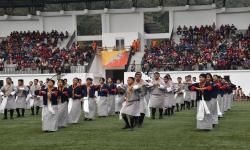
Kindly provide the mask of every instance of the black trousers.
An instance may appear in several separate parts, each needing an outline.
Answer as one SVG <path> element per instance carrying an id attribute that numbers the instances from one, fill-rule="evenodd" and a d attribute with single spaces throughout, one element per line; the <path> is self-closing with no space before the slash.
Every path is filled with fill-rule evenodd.
<path id="1" fill-rule="evenodd" d="M 22 117 L 20 116 L 24 117 L 25 109 L 23 108 L 18 108 L 16 109 L 17 115 L 17 117 Z M 20 112 L 21 109 L 21 114 Z"/>
<path id="2" fill-rule="evenodd" d="M 156 109 L 157 108 L 151 108 L 152 113 L 152 117 L 150 118 L 155 119 Z M 163 108 L 159 108 L 159 118 L 161 119 L 163 115 Z"/>
<path id="3" fill-rule="evenodd" d="M 125 123 L 125 128 L 129 128 L 133 129 L 135 125 L 135 117 L 133 116 L 128 115 L 124 114 L 122 114 L 122 117 Z"/>
<path id="4" fill-rule="evenodd" d="M 37 114 L 38 116 L 39 112 L 40 107 L 38 106 L 36 106 L 36 116 Z M 32 115 L 34 115 L 35 113 L 34 114 L 35 108 L 33 107 L 35 106 L 31 107 Z"/>
<path id="5" fill-rule="evenodd" d="M 13 119 L 14 111 L 14 109 L 10 109 L 9 112 L 10 110 L 10 119 Z M 4 109 L 4 119 L 7 119 L 8 118 L 7 114 L 8 110 L 6 109 Z"/>

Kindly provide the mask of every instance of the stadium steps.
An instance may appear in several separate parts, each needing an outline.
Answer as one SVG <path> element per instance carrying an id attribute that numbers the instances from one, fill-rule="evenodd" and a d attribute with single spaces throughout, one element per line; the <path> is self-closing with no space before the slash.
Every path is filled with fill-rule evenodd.
<path id="1" fill-rule="evenodd" d="M 68 43 L 71 38 L 72 35 L 62 41 L 59 39 L 58 46 L 61 50 L 62 49 L 66 47 Z"/>
<path id="2" fill-rule="evenodd" d="M 128 71 L 131 71 L 131 67 L 134 61 L 135 61 L 136 67 L 137 68 L 134 70 L 138 71 L 142 71 L 141 64 L 142 57 L 144 56 L 144 52 L 140 51 L 141 52 L 136 52 L 135 55 L 133 55 L 130 62 L 128 63 L 130 64 L 128 68 Z"/>
<path id="3" fill-rule="evenodd" d="M 177 45 L 178 44 L 180 43 L 181 35 L 177 35 L 177 33 L 175 31 L 173 34 L 173 37 L 172 37 Z"/>

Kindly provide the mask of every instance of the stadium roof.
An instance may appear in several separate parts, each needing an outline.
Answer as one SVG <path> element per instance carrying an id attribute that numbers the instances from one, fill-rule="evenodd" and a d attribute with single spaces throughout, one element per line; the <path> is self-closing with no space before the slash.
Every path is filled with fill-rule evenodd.
<path id="1" fill-rule="evenodd" d="M 205 5 L 215 3 L 217 7 L 243 7 L 250 6 L 250 1 L 248 0 L 194 0 L 0 0 L 0 9 L 5 10 L 5 11 L 10 9 L 11 10 L 23 8 L 27 8 L 32 11 L 39 10 L 54 11 L 58 9 L 61 10 L 61 9 L 66 10 L 72 10 L 93 9 L 97 9 L 110 8 L 114 9 L 125 8 L 138 7 L 142 7 L 149 8 L 147 7 L 168 6 L 182 6 L 187 4 L 192 5 Z"/>

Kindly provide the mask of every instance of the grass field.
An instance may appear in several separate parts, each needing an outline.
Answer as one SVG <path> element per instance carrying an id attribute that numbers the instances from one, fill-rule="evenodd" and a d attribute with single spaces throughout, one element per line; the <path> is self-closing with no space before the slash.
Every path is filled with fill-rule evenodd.
<path id="1" fill-rule="evenodd" d="M 122 121 L 118 121 L 117 117 L 104 118 L 89 122 L 80 121 L 82 122 L 76 125 L 72 125 L 65 129 L 61 129 L 57 132 L 53 133 L 43 133 L 41 130 L 41 120 L 39 116 L 34 117 L 27 114 L 25 118 L 10 120 L 0 120 L 0 150 L 25 150 L 29 149 L 36 150 L 42 149 L 43 150 L 67 150 L 75 149 L 94 150 L 147 150 L 227 150 L 250 150 L 250 102 L 235 102 L 232 110 L 226 114 L 224 118 L 220 122 L 219 127 L 210 132 L 203 132 L 195 129 L 195 111 L 193 110 L 176 113 L 175 116 L 161 120 L 153 120 L 147 119 L 145 122 L 144 127 L 139 129 L 137 128 L 132 132 L 121 130 L 123 123 Z"/>

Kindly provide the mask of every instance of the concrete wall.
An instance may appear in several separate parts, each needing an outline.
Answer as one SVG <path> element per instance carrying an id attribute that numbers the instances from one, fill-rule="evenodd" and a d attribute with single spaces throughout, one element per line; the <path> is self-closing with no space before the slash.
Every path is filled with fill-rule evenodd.
<path id="1" fill-rule="evenodd" d="M 173 82 L 177 82 L 177 77 L 182 77 L 182 78 L 184 82 L 185 76 L 189 75 L 197 77 L 197 82 L 198 80 L 199 74 L 204 73 L 211 73 L 212 75 L 216 74 L 222 76 L 230 76 L 231 81 L 238 86 L 241 86 L 245 94 L 248 95 L 250 94 L 250 85 L 249 87 L 250 79 L 250 70 L 229 70 L 223 71 L 223 70 L 221 71 L 180 71 L 164 72 L 160 72 L 161 77 L 163 78 L 167 73 L 170 74 L 173 80 Z M 135 73 L 131 72 L 125 72 L 124 77 L 124 81 L 127 81 L 127 77 L 132 76 L 134 76 Z M 146 80 L 150 78 L 149 76 L 143 75 L 143 79 Z M 151 74 L 150 76 L 152 76 Z"/>
<path id="2" fill-rule="evenodd" d="M 74 32 L 74 28 L 72 20 L 72 16 L 46 16 L 48 17 L 43 17 L 44 21 L 43 28 L 43 30 L 47 31 L 51 31 L 51 30 L 55 29 L 59 31 L 69 31 L 67 32 L 72 33 Z"/>
<path id="3" fill-rule="evenodd" d="M 109 19 L 110 23 L 110 33 L 114 33 L 129 32 L 140 32 L 140 28 L 142 27 L 143 23 L 141 20 L 139 13 L 132 13 L 130 14 L 111 14 Z"/>
<path id="4" fill-rule="evenodd" d="M 233 24 L 239 29 L 244 29 L 244 30 L 248 28 L 248 26 L 250 23 L 250 12 L 243 12 L 241 13 L 236 13 L 224 14 L 226 13 L 217 14 L 217 19 L 216 17 L 217 23 L 217 25 L 218 27 L 223 24 L 231 24 L 229 25 Z"/>
<path id="5" fill-rule="evenodd" d="M 37 30 L 42 31 L 43 29 L 43 22 L 42 24 L 43 20 L 40 18 L 36 19 L 30 20 L 18 20 L 6 21 L 0 20 L 0 37 L 4 37 L 8 36 L 11 32 L 16 31 L 26 31 L 31 30 L 29 31 Z"/>
<path id="6" fill-rule="evenodd" d="M 132 43 L 134 40 L 139 38 L 138 32 L 125 32 L 127 33 L 123 32 L 125 33 L 104 33 L 102 36 L 102 43 L 103 47 L 107 47 L 112 48 L 116 45 L 116 39 L 124 39 L 124 44 L 125 48 L 129 49 L 129 48 L 132 44 Z"/>
<path id="7" fill-rule="evenodd" d="M 59 15 L 57 16 L 33 16 L 32 19 L 28 19 L 27 16 L 9 16 L 8 19 L 4 19 L 4 17 L 2 16 L 0 16 L 0 37 L 4 37 L 8 36 L 11 32 L 16 31 L 38 31 L 44 31 L 49 32 L 52 30 L 56 30 L 60 32 L 64 32 L 67 31 L 71 34 L 76 30 L 76 26 L 74 20 L 75 15 Z"/>
<path id="8" fill-rule="evenodd" d="M 176 30 L 176 29 L 179 25 L 183 26 L 185 25 L 189 27 L 190 26 L 195 26 L 195 25 L 199 26 L 208 24 L 208 25 L 212 24 L 216 22 L 216 11 L 214 10 L 198 10 L 194 11 L 178 11 L 174 12 L 174 30 Z"/>

